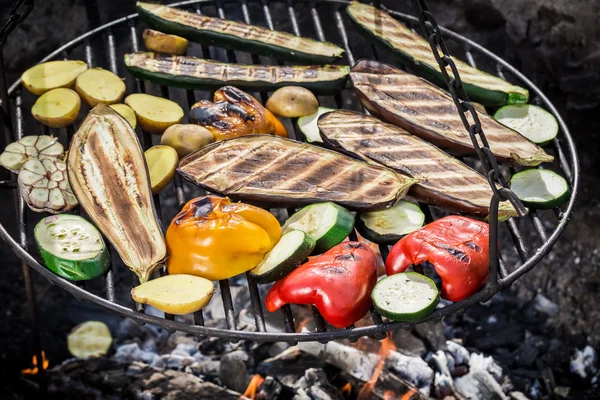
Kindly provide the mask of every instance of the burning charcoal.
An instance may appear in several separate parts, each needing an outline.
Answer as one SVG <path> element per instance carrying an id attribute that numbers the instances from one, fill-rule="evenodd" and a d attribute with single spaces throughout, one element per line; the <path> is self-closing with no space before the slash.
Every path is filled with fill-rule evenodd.
<path id="1" fill-rule="evenodd" d="M 201 362 L 195 362 L 189 366 L 189 367 L 194 375 L 201 375 L 210 378 L 216 378 L 220 376 L 220 361 L 212 360 L 208 360 Z"/>
<path id="2" fill-rule="evenodd" d="M 311 368 L 306 370 L 304 375 L 308 388 L 308 392 L 311 398 L 326 400 L 343 399 L 343 397 L 336 387 L 330 384 L 328 379 L 323 369 Z"/>
<path id="3" fill-rule="evenodd" d="M 489 328 L 478 330 L 472 330 L 467 333 L 465 344 L 476 348 L 483 351 L 493 349 L 504 346 L 515 346 L 523 340 L 524 334 L 524 330 L 521 325 L 513 324 L 509 324 L 501 327 L 494 325 Z"/>
<path id="4" fill-rule="evenodd" d="M 384 368 L 395 374 L 399 377 L 417 387 L 422 394 L 428 396 L 430 392 L 430 388 L 434 378 L 434 372 L 422 358 L 418 357 L 408 356 L 394 351 L 390 351 L 386 359 L 385 366 Z"/>
<path id="5" fill-rule="evenodd" d="M 514 391 L 509 393 L 509 398 L 512 400 L 531 400 L 521 392 L 517 391 Z"/>
<path id="6" fill-rule="evenodd" d="M 550 317 L 553 317 L 557 315 L 559 311 L 557 304 L 553 302 L 542 294 L 538 293 L 533 301 L 533 309 L 538 312 L 542 314 L 546 315 Z"/>
<path id="7" fill-rule="evenodd" d="M 197 341 L 194 337 L 187 334 L 183 332 L 175 332 L 168 337 L 166 344 L 162 350 L 162 352 L 170 352 L 175 349 L 181 344 L 189 345 L 196 347 L 197 345 Z M 187 347 L 183 349 L 187 351 Z"/>
<path id="8" fill-rule="evenodd" d="M 188 355 L 194 355 L 197 351 L 197 344 L 195 343 L 178 343 L 174 351 L 177 350 Z"/>
<path id="9" fill-rule="evenodd" d="M 162 357 L 158 357 L 152 361 L 149 365 L 154 368 L 159 369 L 161 370 L 166 368 L 166 364 Z"/>
<path id="10" fill-rule="evenodd" d="M 240 393 L 243 393 L 247 387 L 250 381 L 247 364 L 249 361 L 249 356 L 244 350 L 237 350 L 226 354 L 222 357 L 220 365 L 220 371 L 219 375 L 222 382 L 225 386 Z"/>
<path id="11" fill-rule="evenodd" d="M 159 357 L 165 362 L 166 368 L 180 370 L 187 366 L 188 366 L 194 363 L 194 358 L 188 355 L 182 356 L 180 355 L 166 354 Z"/>
<path id="12" fill-rule="evenodd" d="M 470 354 L 468 350 L 458 343 L 454 341 L 450 340 L 446 341 L 447 351 L 452 357 L 454 365 L 452 369 L 456 368 L 456 366 L 463 365 L 469 365 Z"/>
<path id="13" fill-rule="evenodd" d="M 435 392 L 436 397 L 442 399 L 448 396 L 452 396 L 454 393 L 454 388 L 452 378 L 450 371 L 448 367 L 448 360 L 445 353 L 440 350 L 431 357 L 435 365 L 436 369 L 434 380 L 434 384 Z"/>
<path id="14" fill-rule="evenodd" d="M 557 386 L 556 388 L 555 386 L 554 393 L 555 395 L 560 398 L 565 398 L 565 399 L 569 397 L 570 388 L 569 387 L 561 386 Z"/>
<path id="15" fill-rule="evenodd" d="M 473 371 L 465 375 L 454 380 L 454 385 L 458 393 L 467 400 L 477 400 L 481 399 L 492 400 L 508 400 L 497 381 L 488 372 L 481 370 Z"/>
<path id="16" fill-rule="evenodd" d="M 481 354 L 471 353 L 469 362 L 470 372 L 483 371 L 488 372 L 499 384 L 502 380 L 502 367 L 497 364 L 491 356 L 487 357 Z"/>
<path id="17" fill-rule="evenodd" d="M 259 390 L 257 393 L 255 398 L 258 400 L 272 400 L 278 398 L 283 389 L 282 385 L 273 378 L 274 377 L 267 376 L 263 382 L 260 386 Z"/>
<path id="18" fill-rule="evenodd" d="M 573 356 L 570 361 L 570 369 L 571 373 L 576 374 L 583 379 L 587 379 L 588 375 L 593 375 L 597 372 L 598 368 L 596 364 L 596 353 L 593 347 L 588 345 L 582 350 L 576 350 Z"/>
<path id="19" fill-rule="evenodd" d="M 292 399 L 293 400 L 314 400 L 308 394 L 306 390 L 301 388 L 300 390 L 299 388 L 296 394 Z"/>
<path id="20" fill-rule="evenodd" d="M 442 350 L 446 350 L 446 338 L 444 332 L 443 324 L 430 321 L 425 323 L 417 325 L 415 328 L 415 332 L 420 336 L 433 351 Z"/>
<path id="21" fill-rule="evenodd" d="M 130 363 L 134 361 L 141 361 L 147 364 L 152 364 L 154 360 L 160 357 L 155 353 L 150 352 L 141 350 L 137 343 L 131 343 L 129 344 L 125 344 L 118 347 L 114 356 L 115 360 L 126 363 Z"/>
<path id="22" fill-rule="evenodd" d="M 394 342 L 399 352 L 406 354 L 419 357 L 424 357 L 427 353 L 427 349 L 423 341 L 417 337 L 410 331 L 404 329 L 400 329 L 395 331 L 393 336 L 394 338 Z"/>
<path id="23" fill-rule="evenodd" d="M 519 350 L 519 354 L 517 356 L 518 361 L 521 366 L 528 367 L 532 366 L 535 362 L 540 354 L 545 352 L 548 342 L 541 337 L 531 334 L 528 330 L 525 333 L 525 339 Z"/>

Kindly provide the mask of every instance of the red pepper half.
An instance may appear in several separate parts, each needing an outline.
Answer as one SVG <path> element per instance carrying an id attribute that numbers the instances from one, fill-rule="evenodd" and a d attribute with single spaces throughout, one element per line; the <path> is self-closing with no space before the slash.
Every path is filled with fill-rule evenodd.
<path id="1" fill-rule="evenodd" d="M 266 307 L 272 313 L 285 304 L 314 304 L 327 322 L 336 328 L 345 328 L 360 320 L 369 310 L 372 303 L 370 294 L 377 281 L 376 255 L 370 248 L 359 242 L 343 242 L 323 254 L 312 259 L 296 269 L 273 286 L 265 299 Z"/>
<path id="2" fill-rule="evenodd" d="M 442 280 L 441 298 L 455 302 L 465 299 L 475 293 L 483 287 L 487 281 L 489 268 L 489 227 L 487 223 L 460 216 L 449 216 L 433 222 L 403 238 L 393 246 L 386 261 L 386 271 L 388 276 L 405 271 L 409 266 L 419 264 L 425 261 L 431 262 Z"/>

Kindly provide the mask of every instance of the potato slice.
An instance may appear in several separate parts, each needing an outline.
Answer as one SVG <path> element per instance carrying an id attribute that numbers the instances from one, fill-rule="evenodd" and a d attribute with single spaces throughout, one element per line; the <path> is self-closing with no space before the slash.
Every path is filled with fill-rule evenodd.
<path id="1" fill-rule="evenodd" d="M 180 315 L 192 313 L 201 309 L 207 305 L 215 291 L 214 284 L 210 281 L 204 278 L 191 275 L 179 274 L 175 275 L 169 275 L 148 281 L 132 289 L 131 294 L 134 301 L 141 303 L 148 304 L 166 313 Z"/>
<path id="2" fill-rule="evenodd" d="M 77 77 L 75 84 L 76 90 L 86 104 L 91 108 L 95 107 L 98 103 L 107 104 L 112 104 L 119 103 L 122 99 L 125 93 L 126 87 L 122 79 L 115 74 L 107 70 L 100 68 L 93 68 L 84 72 Z"/>
<path id="3" fill-rule="evenodd" d="M 122 116 L 131 126 L 134 130 L 135 129 L 137 125 L 136 118 L 134 111 L 128 106 L 124 104 L 111 104 L 113 105 L 109 105 L 109 106 Z"/>
<path id="4" fill-rule="evenodd" d="M 317 112 L 319 104 L 318 100 L 314 94 L 309 90 L 305 88 L 296 86 L 286 86 L 275 91 L 268 100 L 266 104 L 267 109 L 277 116 L 293 118 L 310 115 Z"/>
<path id="5" fill-rule="evenodd" d="M 76 358 L 83 358 L 106 355 L 112 343 L 112 337 L 109 329 L 106 324 L 100 321 L 88 321 L 76 326 L 67 337 L 67 343 L 69 352 Z"/>
<path id="6" fill-rule="evenodd" d="M 40 64 L 33 67 L 24 72 L 21 78 L 23 85 L 27 90 L 36 95 L 41 95 L 52 89 L 63 87 L 72 87 L 78 75 L 84 72 L 88 67 L 86 63 L 82 61 L 68 60 L 62 61 L 53 61 Z"/>
<path id="7" fill-rule="evenodd" d="M 145 29 L 143 33 L 143 38 L 146 48 L 151 51 L 175 55 L 181 55 L 185 53 L 189 44 L 188 40 L 182 37 L 164 33 L 150 29 Z"/>
<path id="8" fill-rule="evenodd" d="M 202 126 L 194 124 L 176 124 L 167 128 L 161 138 L 161 145 L 169 146 L 176 150 L 177 153 L 180 158 L 197 150 L 206 145 L 215 141 L 213 134 L 206 128 Z"/>
<path id="9" fill-rule="evenodd" d="M 179 161 L 177 153 L 172 147 L 160 145 L 152 147 L 145 152 L 145 157 L 149 172 L 152 190 L 153 194 L 157 194 L 169 184 L 173 178 L 174 174 Z"/>
<path id="10" fill-rule="evenodd" d="M 170 126 L 180 122 L 184 115 L 183 109 L 175 102 L 170 100 L 146 94 L 131 94 L 125 98 L 125 104 L 131 107 L 136 115 L 137 121 L 144 130 L 153 134 L 161 134 Z"/>
<path id="11" fill-rule="evenodd" d="M 62 88 L 59 88 L 48 91 L 39 97 L 32 108 L 33 117 L 45 125 L 55 128 L 62 128 L 74 123 L 78 116 L 80 108 L 81 102 L 77 93 L 70 89 Z"/>

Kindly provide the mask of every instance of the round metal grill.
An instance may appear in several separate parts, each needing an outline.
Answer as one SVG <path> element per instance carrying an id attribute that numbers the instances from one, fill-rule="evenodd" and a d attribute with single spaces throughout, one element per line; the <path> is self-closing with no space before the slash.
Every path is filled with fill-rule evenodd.
<path id="1" fill-rule="evenodd" d="M 143 323 L 158 325 L 170 331 L 178 330 L 198 335 L 216 336 L 233 340 L 276 341 L 324 341 L 343 338 L 355 340 L 361 336 L 381 337 L 385 332 L 401 328 L 411 329 L 414 323 L 388 322 L 375 312 L 371 312 L 369 325 L 336 330 L 327 326 L 313 306 L 315 332 L 295 332 L 293 307 L 285 306 L 282 310 L 285 331 L 267 331 L 259 288 L 247 275 L 243 280 L 248 286 L 255 327 L 250 330 L 238 330 L 229 281 L 219 281 L 227 329 L 205 327 L 202 311 L 195 313 L 193 323 L 177 321 L 171 315 L 159 316 L 145 314 L 141 304 L 131 306 L 117 301 L 120 297 L 127 298 L 132 285 L 115 278 L 123 264 L 115 265 L 104 277 L 103 295 L 88 288 L 87 284 L 75 284 L 54 274 L 44 267 L 28 249 L 27 219 L 36 223 L 42 216 L 26 209 L 19 195 L 16 208 L 18 236 L 13 237 L 4 225 L 0 225 L 0 234 L 22 260 L 50 281 L 71 293 L 78 299 L 90 301 L 104 308 Z M 579 164 L 573 141 L 565 124 L 550 101 L 534 84 L 505 61 L 467 38 L 442 28 L 452 53 L 472 65 L 529 89 L 533 103 L 543 106 L 555 116 L 560 126 L 559 134 L 548 151 L 555 156 L 555 170 L 561 172 L 571 186 L 571 197 L 566 205 L 547 212 L 530 211 L 528 217 L 501 222 L 501 229 L 508 232 L 501 236 L 500 250 L 501 254 L 498 282 L 490 284 L 469 299 L 441 307 L 420 322 L 436 320 L 476 303 L 489 300 L 498 290 L 506 288 L 537 264 L 547 255 L 564 230 L 571 216 L 578 187 Z M 348 2 L 342 0 L 298 1 L 290 0 L 222 2 L 211 0 L 193 0 L 172 4 L 196 12 L 274 28 L 274 22 L 287 24 L 294 34 L 330 41 L 342 46 L 345 50 L 347 64 L 352 65 L 360 58 L 391 60 L 386 54 L 379 53 L 356 33 L 349 30 L 350 24 L 343 9 Z M 141 33 L 135 13 L 97 28 L 66 44 L 39 62 L 60 59 L 85 59 L 90 67 L 100 66 L 126 78 L 128 93 L 141 92 L 156 94 L 177 101 L 187 110 L 196 100 L 212 98 L 212 93 L 162 87 L 136 79 L 127 73 L 122 64 L 123 53 L 138 51 L 138 39 Z M 23 132 L 53 134 L 67 145 L 76 129 L 72 126 L 64 129 L 50 129 L 35 122 L 29 114 L 27 106 L 34 97 L 22 90 L 18 80 L 9 89 L 14 129 L 13 140 L 21 139 Z M 172 187 L 155 197 L 158 213 L 163 219 L 163 226 L 167 226 L 178 209 L 193 195 L 201 194 L 199 189 L 183 181 L 177 176 Z M 244 53 L 228 51 L 206 46 L 192 45 L 188 53 L 193 56 L 229 62 L 260 63 L 282 63 L 278 61 Z M 360 104 L 351 90 L 345 90 L 333 96 L 320 97 L 321 104 L 360 111 Z M 417 27 L 417 18 L 391 10 L 386 11 L 411 27 Z M 144 149 L 151 147 L 159 138 L 137 129 Z M 530 230 L 538 236 L 537 243 L 524 243 L 522 230 Z M 511 252 L 518 256 L 520 263 L 501 262 Z M 423 206 L 429 219 L 440 212 Z M 4 187 L 16 190 L 14 181 L 0 183 Z M 290 137 L 301 140 L 303 135 L 290 129 Z M 388 246 L 379 246 L 384 260 L 389 250 Z M 264 102 L 268 97 L 268 93 L 257 93 L 257 97 Z M 113 262 L 120 260 L 112 250 Z M 234 282 L 243 281 L 238 276 Z"/>

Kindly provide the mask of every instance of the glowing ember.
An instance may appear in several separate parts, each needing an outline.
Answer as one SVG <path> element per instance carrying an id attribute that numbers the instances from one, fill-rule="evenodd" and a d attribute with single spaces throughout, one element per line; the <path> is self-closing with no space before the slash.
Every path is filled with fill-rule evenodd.
<path id="1" fill-rule="evenodd" d="M 341 389 L 341 392 L 344 396 L 349 397 L 350 397 L 352 391 L 352 387 L 350 383 L 350 382 L 346 383 Z"/>
<path id="2" fill-rule="evenodd" d="M 383 396 L 384 400 L 397 400 L 397 396 L 396 395 L 392 390 L 388 390 L 384 392 Z"/>
<path id="3" fill-rule="evenodd" d="M 410 400 L 415 393 L 417 393 L 417 389 L 413 388 L 411 388 L 408 392 L 404 394 L 400 400 Z"/>
<path id="4" fill-rule="evenodd" d="M 386 358 L 389 352 L 396 349 L 393 338 L 392 332 L 390 332 L 385 339 L 381 341 L 381 346 L 378 353 L 379 357 L 378 363 L 373 372 L 369 380 L 361 389 L 357 396 L 358 400 L 364 400 L 369 399 L 372 393 L 374 387 L 384 367 Z"/>
<path id="5" fill-rule="evenodd" d="M 256 394 L 257 390 L 264 381 L 264 379 L 261 375 L 257 374 L 255 374 L 252 378 L 248 386 L 243 394 L 243 397 L 247 397 L 251 399 L 255 399 Z"/>
<path id="6" fill-rule="evenodd" d="M 33 375 L 37 374 L 38 373 L 37 360 L 37 356 L 33 354 L 32 361 L 33 368 L 28 368 L 21 371 L 22 374 Z M 42 351 L 42 366 L 45 371 L 49 365 L 49 361 L 50 360 L 46 359 L 44 351 Z"/>

